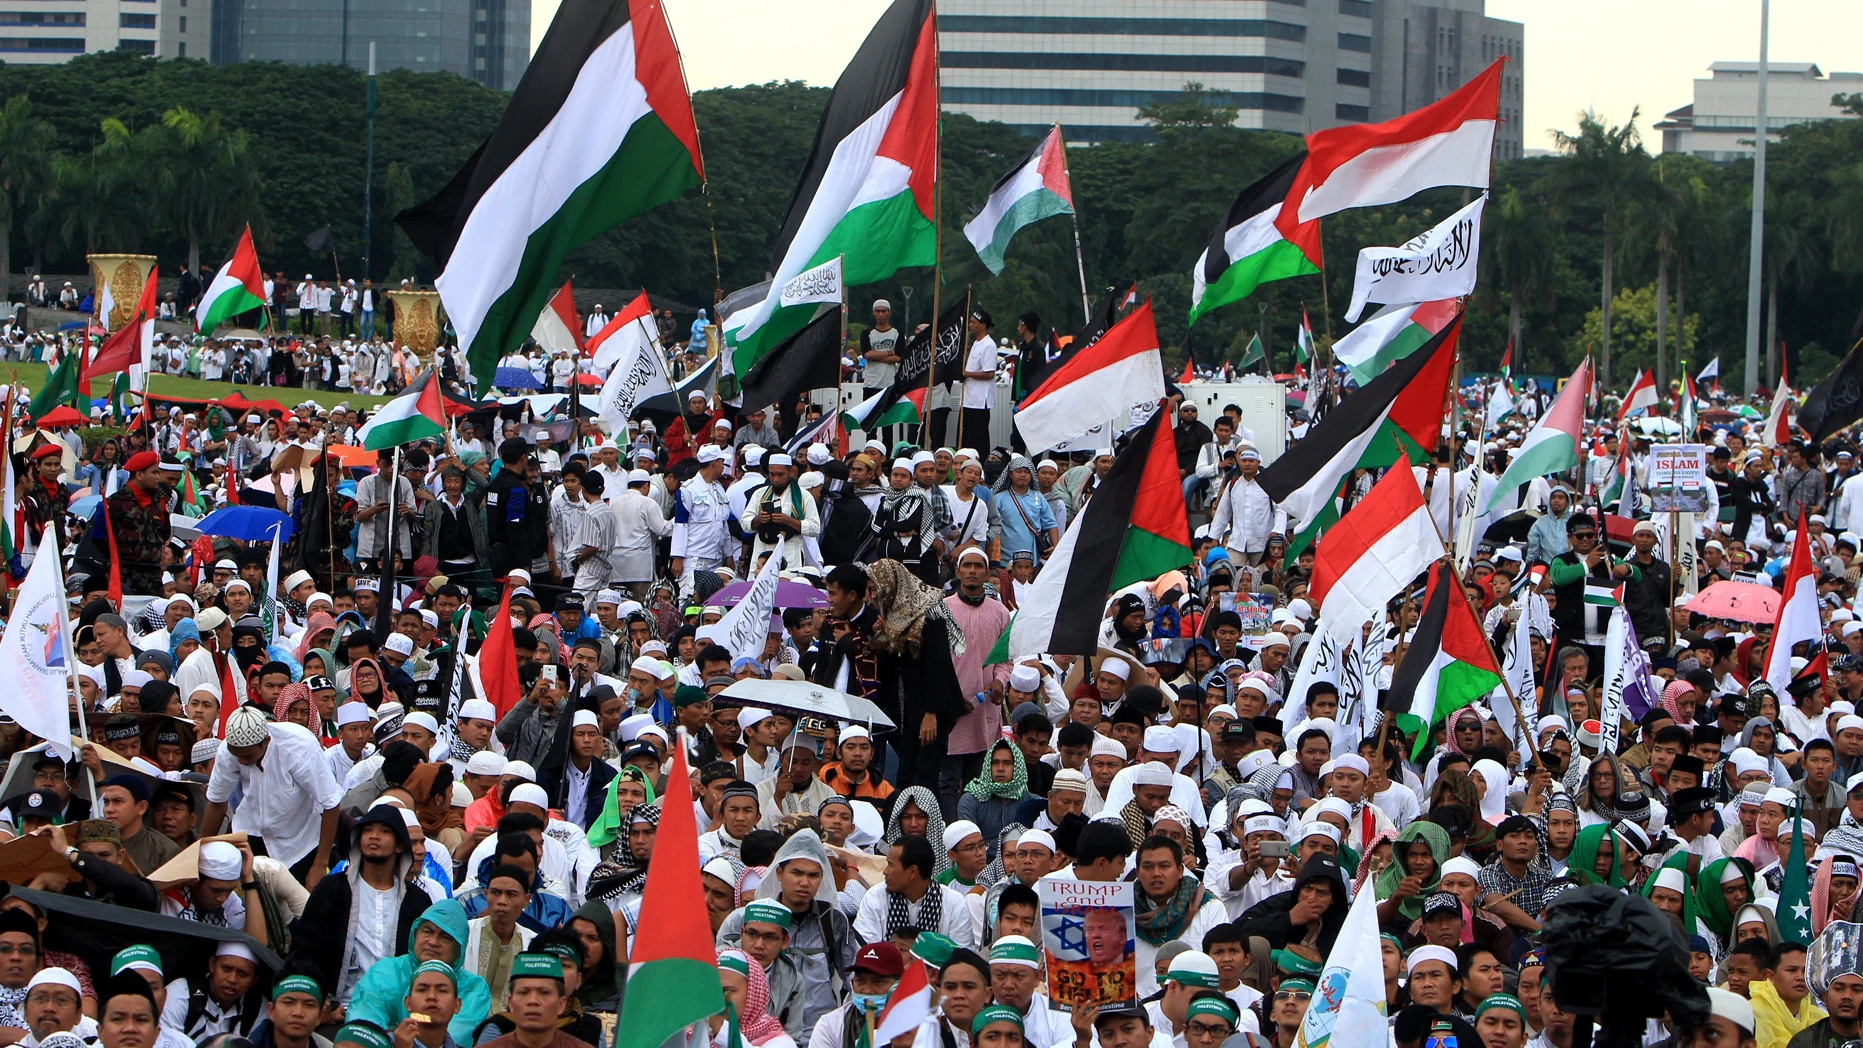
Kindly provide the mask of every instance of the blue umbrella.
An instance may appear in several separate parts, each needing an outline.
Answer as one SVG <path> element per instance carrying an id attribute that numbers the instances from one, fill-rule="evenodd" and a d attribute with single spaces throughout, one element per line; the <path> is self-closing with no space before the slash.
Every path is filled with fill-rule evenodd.
<path id="1" fill-rule="evenodd" d="M 294 528 L 290 516 L 277 510 L 256 506 L 237 505 L 219 508 L 200 520 L 197 528 L 202 534 L 233 538 L 248 541 L 272 541 L 274 526 L 280 526 L 279 540 L 287 540 L 292 536 Z"/>
<path id="2" fill-rule="evenodd" d="M 542 388 L 541 384 L 533 373 L 527 369 L 515 367 L 498 367 L 495 372 L 493 386 L 504 389 L 525 389 L 536 390 Z"/>
<path id="3" fill-rule="evenodd" d="M 102 496 L 93 494 L 82 497 L 71 504 L 68 511 L 70 515 L 88 520 L 102 501 Z"/>

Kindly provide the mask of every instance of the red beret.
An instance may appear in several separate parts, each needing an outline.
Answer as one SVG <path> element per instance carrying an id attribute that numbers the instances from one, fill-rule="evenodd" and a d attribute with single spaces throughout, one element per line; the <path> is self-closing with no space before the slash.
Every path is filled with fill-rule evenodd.
<path id="1" fill-rule="evenodd" d="M 30 458 L 34 461 L 62 453 L 63 449 L 61 445 L 53 443 L 46 443 L 34 449 L 30 454 Z"/>
<path id="2" fill-rule="evenodd" d="M 145 450 L 132 455 L 126 462 L 124 468 L 131 474 L 159 465 L 160 460 L 158 455 L 154 452 Z"/>

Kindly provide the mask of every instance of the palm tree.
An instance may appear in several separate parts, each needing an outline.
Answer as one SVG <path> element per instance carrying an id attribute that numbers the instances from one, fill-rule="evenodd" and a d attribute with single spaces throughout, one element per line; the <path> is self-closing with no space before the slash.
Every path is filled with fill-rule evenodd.
<path id="1" fill-rule="evenodd" d="M 1525 345 L 1522 336 L 1522 314 L 1528 297 L 1536 291 L 1544 297 L 1550 290 L 1555 267 L 1554 233 L 1541 202 L 1525 195 L 1516 184 L 1507 188 L 1495 206 L 1487 212 L 1484 232 L 1488 240 L 1484 252 L 1509 294 L 1508 338 L 1515 349 L 1514 371 L 1525 375 Z"/>
<path id="2" fill-rule="evenodd" d="M 1666 153 L 1655 159 L 1652 178 L 1646 192 L 1634 201 L 1626 227 L 1626 249 L 1639 254 L 1654 252 L 1657 257 L 1656 303 L 1657 345 L 1655 380 L 1658 391 L 1666 395 L 1668 388 L 1670 313 L 1670 292 L 1672 277 L 1679 281 L 1679 257 L 1686 230 L 1697 220 L 1709 190 L 1699 173 L 1687 170 L 1694 159 Z M 1684 329 L 1678 318 L 1676 330 Z"/>
<path id="3" fill-rule="evenodd" d="M 1647 193 L 1649 158 L 1635 124 L 1641 109 L 1634 109 L 1628 121 L 1618 126 L 1610 126 L 1594 111 L 1588 110 L 1580 115 L 1577 134 L 1553 130 L 1557 146 L 1570 157 L 1548 175 L 1548 188 L 1553 199 L 1567 212 L 1598 210 L 1603 237 L 1601 276 L 1602 331 L 1599 374 L 1602 389 L 1610 387 L 1611 310 L 1614 287 L 1614 264 L 1618 241 L 1632 203 Z"/>
<path id="4" fill-rule="evenodd" d="M 1794 285 L 1802 286 L 1815 279 L 1819 253 L 1808 228 L 1813 209 L 1809 197 L 1797 192 L 1784 194 L 1768 203 L 1763 244 L 1763 262 L 1767 291 L 1767 359 L 1779 362 L 1769 370 L 1768 380 L 1776 381 L 1785 362 L 1777 337 L 1778 307 L 1778 284 L 1782 278 Z"/>
<path id="5" fill-rule="evenodd" d="M 255 166 L 249 162 L 249 141 L 245 130 L 226 131 L 217 113 L 202 117 L 181 106 L 164 112 L 160 126 L 147 128 L 138 137 L 147 137 L 155 173 L 156 201 L 174 226 L 188 241 L 188 268 L 200 271 L 200 244 L 203 239 L 228 239 L 245 223 L 255 218 L 259 208 L 259 184 Z"/>
<path id="6" fill-rule="evenodd" d="M 140 220 L 148 204 L 141 177 L 143 162 L 135 137 L 119 119 L 107 118 L 100 123 L 100 136 L 88 156 L 54 156 L 49 206 L 58 217 L 57 236 L 67 250 L 82 254 L 94 252 L 103 244 L 131 251 L 137 247 L 146 223 Z"/>
<path id="7" fill-rule="evenodd" d="M 27 205 L 41 195 L 49 176 L 55 131 L 49 122 L 35 117 L 29 97 L 23 94 L 10 97 L 0 107 L 0 300 L 4 300 L 8 277 L 11 272 L 10 244 L 11 232 L 26 212 Z"/>

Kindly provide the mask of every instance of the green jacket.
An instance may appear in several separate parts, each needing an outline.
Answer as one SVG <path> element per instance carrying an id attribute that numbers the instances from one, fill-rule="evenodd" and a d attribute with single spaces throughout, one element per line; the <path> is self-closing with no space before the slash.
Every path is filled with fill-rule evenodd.
<path id="1" fill-rule="evenodd" d="M 464 953 L 468 937 L 467 918 L 463 907 L 456 900 L 447 899 L 433 904 L 412 926 L 406 952 L 373 965 L 356 984 L 347 1011 L 348 1018 L 368 1021 L 385 1030 L 391 1030 L 407 1017 L 404 1000 L 411 985 L 417 963 L 412 952 L 415 934 L 422 923 L 432 923 L 458 944 L 459 955 L 454 962 L 461 1008 L 448 1025 L 448 1032 L 457 1044 L 471 1044 L 474 1033 L 490 1014 L 491 999 L 488 986 L 480 976 L 467 969 Z"/>

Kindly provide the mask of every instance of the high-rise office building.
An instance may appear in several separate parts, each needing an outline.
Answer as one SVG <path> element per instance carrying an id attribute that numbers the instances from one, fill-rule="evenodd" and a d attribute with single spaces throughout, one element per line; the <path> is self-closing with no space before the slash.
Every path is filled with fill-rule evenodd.
<path id="1" fill-rule="evenodd" d="M 1693 102 L 1668 113 L 1653 128 L 1662 132 L 1662 152 L 1688 154 L 1722 164 L 1755 155 L 1759 76 L 1757 61 L 1722 61 L 1710 65 L 1710 76 L 1693 81 Z M 1768 142 L 1779 142 L 1784 127 L 1815 121 L 1856 118 L 1832 104 L 1833 96 L 1863 92 L 1863 73 L 1834 71 L 1827 75 L 1815 63 L 1772 62 L 1768 65 Z"/>
<path id="2" fill-rule="evenodd" d="M 1504 78 L 1496 153 L 1502 159 L 1519 156 L 1523 26 L 1484 16 L 1482 0 L 941 0 L 939 16 L 943 105 L 947 109 L 1016 125 L 1033 134 L 1058 120 L 1070 141 L 1146 140 L 1152 135 L 1137 113 L 1146 104 L 1182 97 L 1186 84 L 1201 83 L 1205 102 L 1238 109 L 1238 126 L 1302 133 L 1350 123 L 1384 120 L 1439 99 L 1505 53 L 1513 60 Z"/>
<path id="3" fill-rule="evenodd" d="M 503 91 L 514 90 L 530 59 L 531 0 L 215 0 L 211 51 L 214 62 L 279 61 L 294 64 L 337 63 L 365 70 L 371 43 L 375 44 L 378 70 L 450 71 Z"/>
<path id="4" fill-rule="evenodd" d="M 0 6 L 0 60 L 13 64 L 55 64 L 87 52 L 123 49 L 154 56 L 208 58 L 212 0 L 9 0 Z"/>

